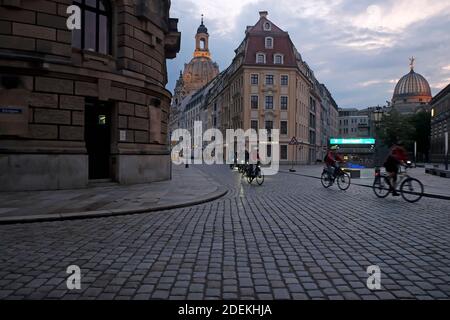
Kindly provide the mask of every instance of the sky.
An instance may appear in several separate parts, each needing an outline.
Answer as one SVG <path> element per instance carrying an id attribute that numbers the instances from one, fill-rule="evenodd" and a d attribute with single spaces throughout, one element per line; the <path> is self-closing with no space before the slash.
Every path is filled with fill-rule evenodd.
<path id="1" fill-rule="evenodd" d="M 409 72 L 409 58 L 413 56 L 415 60 L 415 71 L 423 75 L 429 82 L 434 96 L 450 82 L 450 0 L 257 0 L 229 0 L 223 1 L 201 0 L 172 0 L 171 16 L 179 19 L 179 29 L 182 35 L 180 52 L 175 59 L 168 61 L 169 82 L 168 87 L 172 92 L 184 64 L 190 61 L 195 47 L 194 37 L 203 13 L 210 38 L 210 49 L 213 60 L 217 62 L 221 71 L 230 64 L 234 56 L 234 51 L 244 38 L 244 32 L 247 25 L 254 25 L 259 19 L 259 11 L 269 11 L 268 19 L 283 30 L 287 31 L 296 47 L 315 74 L 316 78 L 327 86 L 339 106 L 344 108 L 349 107 L 364 108 L 369 106 L 384 105 L 391 100 L 395 85 L 400 78 Z"/>

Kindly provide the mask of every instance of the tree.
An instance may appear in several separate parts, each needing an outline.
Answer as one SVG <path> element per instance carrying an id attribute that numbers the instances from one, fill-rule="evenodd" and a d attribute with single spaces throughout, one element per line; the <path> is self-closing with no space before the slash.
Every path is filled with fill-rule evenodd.
<path id="1" fill-rule="evenodd" d="M 409 120 L 411 124 L 414 128 L 414 132 L 412 136 L 412 140 L 417 142 L 417 152 L 423 156 L 424 161 L 428 162 L 429 153 L 430 147 L 431 121 L 431 114 L 428 112 L 422 111 L 418 113 L 411 116 Z"/>
<path id="2" fill-rule="evenodd" d="M 401 142 L 407 146 L 411 140 L 411 136 L 414 131 L 414 127 L 407 117 L 400 114 L 395 110 L 392 110 L 389 114 L 384 114 L 381 120 L 380 124 L 377 129 L 377 135 L 383 144 L 389 147 L 393 145 Z"/>
<path id="3" fill-rule="evenodd" d="M 396 110 L 392 110 L 389 114 L 384 114 L 377 130 L 377 136 L 385 146 L 389 147 L 400 142 L 403 143 L 407 151 L 413 154 L 414 148 L 414 142 L 417 142 L 417 152 L 423 156 L 425 161 L 428 161 L 428 155 L 430 147 L 431 117 L 429 112 L 422 111 L 418 113 L 410 115 L 401 115 Z"/>

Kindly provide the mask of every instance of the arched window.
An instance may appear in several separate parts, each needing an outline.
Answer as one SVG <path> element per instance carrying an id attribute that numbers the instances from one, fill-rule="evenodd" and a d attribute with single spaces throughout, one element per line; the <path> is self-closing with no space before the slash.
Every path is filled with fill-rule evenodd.
<path id="1" fill-rule="evenodd" d="M 111 6 L 109 0 L 74 0 L 72 4 L 79 6 L 81 10 L 81 30 L 72 30 L 72 46 L 80 49 L 93 51 L 104 54 L 111 54 Z"/>
<path id="2" fill-rule="evenodd" d="M 284 58 L 282 54 L 275 54 L 274 57 L 274 64 L 282 64 L 284 63 L 283 59 L 284 61 L 283 57 Z"/>
<path id="3" fill-rule="evenodd" d="M 205 49 L 206 40 L 203 38 L 201 38 L 200 41 L 200 49 L 203 50 Z"/>
<path id="4" fill-rule="evenodd" d="M 266 57 L 264 53 L 257 53 L 257 56 L 256 63 L 261 64 L 267 63 L 266 62 Z"/>
<path id="5" fill-rule="evenodd" d="M 271 37 L 266 37 L 265 40 L 265 48 L 268 49 L 272 49 L 273 47 L 273 38 Z"/>
<path id="6" fill-rule="evenodd" d="M 265 22 L 263 26 L 264 31 L 271 31 L 271 26 L 270 22 Z"/>

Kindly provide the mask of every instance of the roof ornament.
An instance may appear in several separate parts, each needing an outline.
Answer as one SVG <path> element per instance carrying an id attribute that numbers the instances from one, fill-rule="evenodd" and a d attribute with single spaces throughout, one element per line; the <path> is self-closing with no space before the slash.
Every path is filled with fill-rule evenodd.
<path id="1" fill-rule="evenodd" d="M 414 71 L 414 67 L 415 59 L 416 58 L 412 57 L 408 60 L 410 60 L 410 65 L 411 71 Z"/>
<path id="2" fill-rule="evenodd" d="M 201 25 L 205 24 L 204 23 L 204 16 L 205 15 L 201 14 Z"/>

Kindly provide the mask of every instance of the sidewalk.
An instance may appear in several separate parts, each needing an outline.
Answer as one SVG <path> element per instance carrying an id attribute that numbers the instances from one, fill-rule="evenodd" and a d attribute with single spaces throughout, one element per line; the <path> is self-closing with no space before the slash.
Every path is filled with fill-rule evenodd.
<path id="1" fill-rule="evenodd" d="M 173 166 L 172 173 L 172 180 L 168 181 L 126 186 L 118 185 L 72 190 L 17 192 L 0 192 L 0 224 L 71 219 L 129 214 L 163 210 L 189 206 L 215 200 L 228 192 L 225 188 L 194 167 L 184 168 L 184 166 Z"/>
<path id="2" fill-rule="evenodd" d="M 450 199 L 450 179 L 446 178 L 443 178 L 425 173 L 425 168 L 418 168 L 412 168 L 408 170 L 408 174 L 413 177 L 419 179 L 423 183 L 424 187 L 424 192 L 427 194 Z M 312 176 L 319 178 L 321 174 L 323 169 L 323 165 L 305 165 L 301 166 L 294 166 L 297 174 Z M 373 168 L 373 174 L 369 178 L 363 179 L 352 179 L 352 183 L 367 186 L 372 186 L 373 182 L 374 172 Z M 280 166 L 280 171 L 289 172 L 291 166 Z"/>

